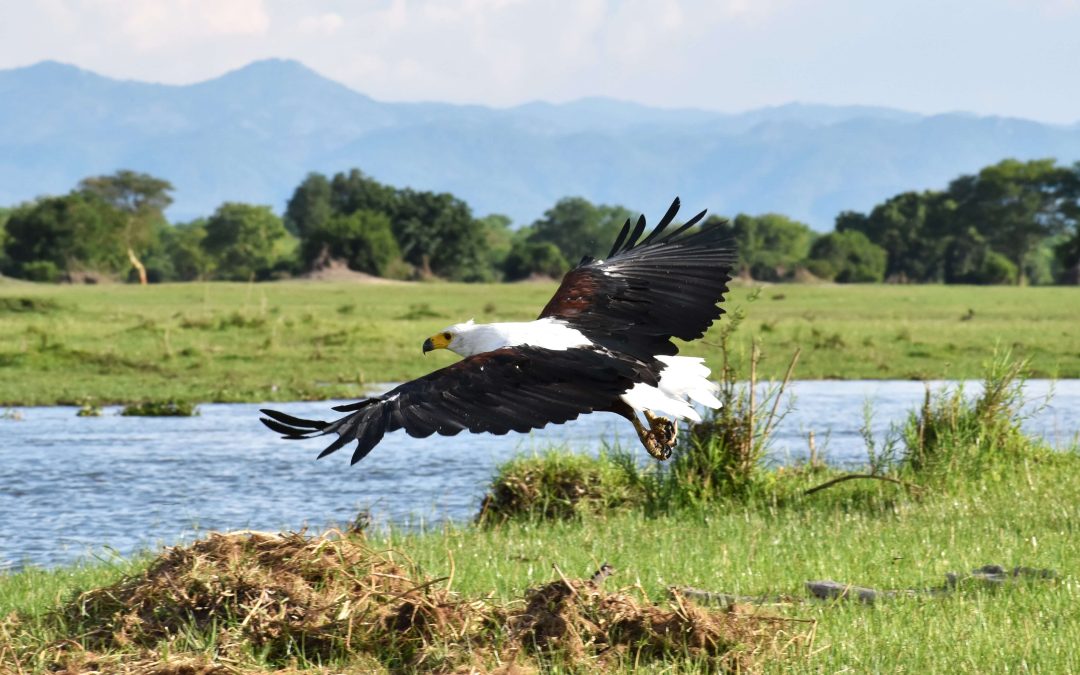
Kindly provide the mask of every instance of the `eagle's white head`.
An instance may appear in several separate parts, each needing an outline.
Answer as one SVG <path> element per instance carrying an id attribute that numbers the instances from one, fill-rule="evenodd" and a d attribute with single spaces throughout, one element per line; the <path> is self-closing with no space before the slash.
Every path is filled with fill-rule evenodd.
<path id="1" fill-rule="evenodd" d="M 465 357 L 480 353 L 494 350 L 506 346 L 506 337 L 496 324 L 476 324 L 473 319 L 463 323 L 454 324 L 431 336 L 423 344 L 424 353 L 437 349 L 447 349 Z"/>

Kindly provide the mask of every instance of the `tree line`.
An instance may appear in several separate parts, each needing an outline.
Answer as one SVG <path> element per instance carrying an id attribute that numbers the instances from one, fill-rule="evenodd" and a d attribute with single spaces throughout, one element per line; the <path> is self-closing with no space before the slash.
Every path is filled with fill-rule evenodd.
<path id="1" fill-rule="evenodd" d="M 136 281 L 255 280 L 286 278 L 337 264 L 372 275 L 402 279 L 439 278 L 458 281 L 512 281 L 533 277 L 558 277 L 583 256 L 602 256 L 632 211 L 619 205 L 597 205 L 581 197 L 562 198 L 533 223 L 513 230 L 510 218 L 498 214 L 476 217 L 465 202 L 451 194 L 392 187 L 353 169 L 330 176 L 312 172 L 295 189 L 282 216 L 262 204 L 224 203 L 208 217 L 170 225 L 164 215 L 174 187 L 164 179 L 128 170 L 84 179 L 70 192 L 0 210 L 0 273 L 36 281 L 92 281 L 104 277 Z M 807 225 L 779 214 L 709 217 L 728 229 L 738 248 L 739 274 L 762 281 L 786 281 L 818 278 L 838 282 L 961 283 L 965 284 L 1080 283 L 1080 163 L 1061 167 L 1053 160 L 1006 160 L 951 181 L 946 189 L 899 193 L 865 213 L 846 211 L 837 216 L 834 231 L 819 235 Z"/>

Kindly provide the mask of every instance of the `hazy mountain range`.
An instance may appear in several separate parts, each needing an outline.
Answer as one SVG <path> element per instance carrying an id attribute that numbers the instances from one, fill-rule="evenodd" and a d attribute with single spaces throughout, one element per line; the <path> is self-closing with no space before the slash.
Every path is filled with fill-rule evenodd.
<path id="1" fill-rule="evenodd" d="M 722 214 L 781 212 L 827 230 L 840 209 L 864 209 L 901 190 L 943 187 L 951 178 L 1006 157 L 1080 160 L 1080 125 L 1058 126 L 1017 119 L 955 113 L 927 116 L 887 108 L 793 104 L 735 114 L 692 109 L 660 109 L 608 99 L 585 99 L 565 104 L 531 103 L 507 109 L 441 103 L 383 103 L 328 79 L 294 61 L 263 60 L 202 83 L 179 86 L 115 80 L 53 61 L 0 72 L 0 206 L 70 190 L 80 178 L 124 168 L 146 171 L 174 182 L 176 202 L 168 214 L 176 221 L 208 214 L 223 201 L 267 202 L 280 211 L 295 185 L 310 171 L 332 172 L 355 167 L 392 185 L 451 192 L 467 200 L 478 215 L 501 211 L 522 224 L 531 221 L 562 196 L 577 195 L 658 215 L 677 193 L 691 209 L 706 208 Z"/>

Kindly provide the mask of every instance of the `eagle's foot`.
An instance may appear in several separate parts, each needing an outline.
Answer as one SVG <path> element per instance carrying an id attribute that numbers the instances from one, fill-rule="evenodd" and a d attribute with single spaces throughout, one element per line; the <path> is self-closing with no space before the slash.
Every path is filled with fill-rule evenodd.
<path id="1" fill-rule="evenodd" d="M 661 440 L 654 431 L 649 430 L 644 432 L 641 436 L 641 441 L 648 453 L 657 460 L 664 461 L 670 458 L 671 454 L 671 447 Z"/>
<path id="2" fill-rule="evenodd" d="M 635 417 L 633 421 L 641 442 L 650 455 L 661 461 L 671 458 L 672 450 L 676 442 L 677 428 L 674 422 L 645 411 L 645 416 L 649 423 L 648 430 Z"/>
<path id="3" fill-rule="evenodd" d="M 645 416 L 650 425 L 651 432 L 662 445 L 666 446 L 669 450 L 668 454 L 670 455 L 670 448 L 674 448 L 677 442 L 677 435 L 678 431 L 677 422 L 660 416 L 655 415 L 648 411 L 645 411 Z"/>

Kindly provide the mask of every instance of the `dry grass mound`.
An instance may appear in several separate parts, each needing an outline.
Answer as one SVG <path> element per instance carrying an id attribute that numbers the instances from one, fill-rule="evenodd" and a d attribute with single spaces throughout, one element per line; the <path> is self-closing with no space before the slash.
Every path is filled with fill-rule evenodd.
<path id="1" fill-rule="evenodd" d="M 54 646 L 52 670 L 73 673 L 94 671 L 156 673 L 274 672 L 325 665 L 351 672 L 527 672 L 550 665 L 589 670 L 613 669 L 648 660 L 700 660 L 710 670 L 751 671 L 762 659 L 777 657 L 798 640 L 786 634 L 787 620 L 758 616 L 740 609 L 705 610 L 678 597 L 666 608 L 623 592 L 608 593 L 599 588 L 599 582 L 561 579 L 527 592 L 524 599 L 501 606 L 489 601 L 470 601 L 437 586 L 443 580 L 420 577 L 400 554 L 375 551 L 360 537 L 244 532 L 212 535 L 189 546 L 169 548 L 143 573 L 78 596 L 57 615 L 69 637 Z"/>
<path id="2" fill-rule="evenodd" d="M 782 630 L 790 620 L 755 614 L 749 606 L 733 605 L 724 610 L 705 610 L 677 596 L 670 607 L 657 606 L 647 601 L 641 602 L 626 592 L 606 593 L 590 581 L 560 580 L 528 591 L 525 611 L 510 618 L 510 625 L 516 642 L 532 652 L 564 659 L 571 668 L 586 665 L 598 669 L 673 658 L 700 662 L 710 672 L 750 672 L 765 658 L 777 658 L 796 641 Z"/>
<path id="3" fill-rule="evenodd" d="M 213 535 L 190 546 L 169 548 L 142 574 L 81 595 L 64 609 L 66 625 L 79 627 L 86 643 L 94 648 L 153 647 L 164 642 L 199 642 L 192 637 L 213 633 L 219 654 L 241 655 L 255 653 L 272 663 L 299 657 L 309 661 L 330 659 L 365 651 L 405 662 L 420 659 L 436 632 L 449 631 L 466 634 L 478 607 L 459 601 L 399 565 L 391 555 L 374 551 L 358 538 L 244 532 Z"/>

